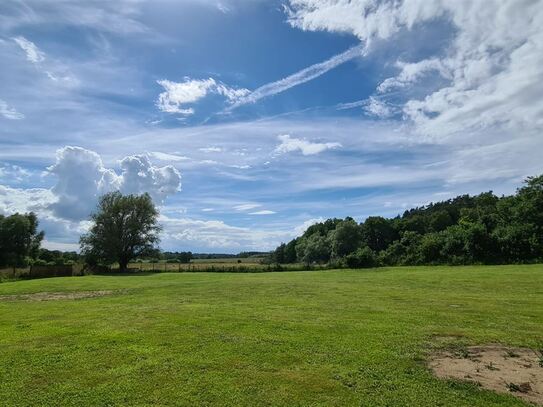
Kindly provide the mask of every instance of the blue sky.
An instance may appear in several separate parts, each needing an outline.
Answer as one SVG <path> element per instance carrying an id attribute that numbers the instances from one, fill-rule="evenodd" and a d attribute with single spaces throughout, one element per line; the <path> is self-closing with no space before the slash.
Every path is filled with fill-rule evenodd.
<path id="1" fill-rule="evenodd" d="M 499 194 L 512 193 L 525 176 L 542 173 L 543 130 L 543 8 L 537 0 L 491 0 L 484 2 L 402 0 L 294 0 L 286 1 L 232 0 L 141 0 L 97 1 L 6 0 L 0 3 L 0 213 L 35 210 L 46 233 L 46 248 L 74 249 L 100 194 L 117 189 L 127 193 L 149 192 L 160 206 L 163 249 L 223 252 L 269 249 L 300 234 L 310 224 L 325 218 L 352 216 L 361 221 L 369 215 L 395 216 L 408 208 L 462 194 L 492 190 Z"/>

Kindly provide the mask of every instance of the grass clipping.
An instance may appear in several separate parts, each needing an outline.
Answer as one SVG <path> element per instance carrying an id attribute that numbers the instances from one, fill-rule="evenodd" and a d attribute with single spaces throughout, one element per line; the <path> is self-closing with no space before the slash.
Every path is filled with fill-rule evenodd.
<path id="1" fill-rule="evenodd" d="M 501 393 L 509 393 L 535 404 L 543 405 L 543 355 L 531 349 L 506 347 L 498 345 L 489 345 L 463 348 L 458 350 L 441 352 L 431 356 L 429 366 L 436 376 L 441 378 L 471 381 L 485 389 L 491 390 Z"/>

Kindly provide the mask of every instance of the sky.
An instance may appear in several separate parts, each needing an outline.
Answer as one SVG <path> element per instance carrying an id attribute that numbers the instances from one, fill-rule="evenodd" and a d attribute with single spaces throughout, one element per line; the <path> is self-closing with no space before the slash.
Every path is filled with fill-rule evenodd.
<path id="1" fill-rule="evenodd" d="M 149 193 L 159 207 L 163 250 L 234 253 L 247 250 L 268 250 L 301 234 L 309 225 L 327 218 L 351 216 L 360 221 L 371 215 L 394 216 L 411 207 L 490 190 L 499 195 L 513 193 L 527 176 L 543 174 L 543 3 L 539 0 L 146 0 L 3 0 L 0 4 L 0 214 L 35 211 L 46 234 L 45 248 L 76 251 L 100 195 L 117 189 L 124 193 Z"/>

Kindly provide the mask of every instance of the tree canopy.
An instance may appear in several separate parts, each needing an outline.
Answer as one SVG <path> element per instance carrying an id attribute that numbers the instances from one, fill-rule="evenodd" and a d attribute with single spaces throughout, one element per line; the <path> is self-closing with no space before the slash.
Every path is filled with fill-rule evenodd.
<path id="1" fill-rule="evenodd" d="M 388 219 L 380 216 L 373 216 L 360 223 L 349 217 L 343 220 L 334 218 L 311 226 L 299 237 L 286 244 L 281 244 L 272 255 L 274 262 L 293 262 L 316 263 L 334 262 L 352 267 L 368 267 L 378 265 L 461 264 L 478 264 L 521 263 L 543 261 L 543 175 L 527 178 L 514 195 L 498 197 L 489 191 L 475 196 L 465 195 L 405 211 L 403 215 Z M 295 256 L 286 256 L 288 247 L 295 247 Z"/>
<path id="2" fill-rule="evenodd" d="M 82 253 L 90 264 L 97 263 L 108 264 L 114 262 L 118 262 L 121 271 L 125 271 L 130 261 L 136 257 L 149 255 L 156 251 L 156 246 L 159 241 L 159 233 L 161 229 L 158 223 L 158 212 L 149 194 L 137 195 L 123 195 L 119 192 L 112 192 L 101 197 L 96 212 L 91 215 L 92 226 L 87 234 L 83 235 L 80 240 L 81 249 Z"/>
<path id="3" fill-rule="evenodd" d="M 10 216 L 6 216 L 0 215 L 0 266 L 25 266 L 29 258 L 36 257 L 44 236 L 44 232 L 38 232 L 38 220 L 35 214 L 31 212 L 26 214 L 21 214 L 17 213 Z"/>

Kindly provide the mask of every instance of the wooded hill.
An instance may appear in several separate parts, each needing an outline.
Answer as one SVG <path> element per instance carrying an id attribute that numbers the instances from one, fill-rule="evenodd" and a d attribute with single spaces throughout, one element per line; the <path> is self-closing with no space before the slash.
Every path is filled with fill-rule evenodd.
<path id="1" fill-rule="evenodd" d="M 303 235 L 286 244 L 282 244 L 272 253 L 273 261 L 280 263 L 302 262 L 307 264 L 332 262 L 351 267 L 370 267 L 382 265 L 465 264 L 479 264 L 529 263 L 543 261 L 543 175 L 535 177 L 529 177 L 514 195 L 498 197 L 489 191 L 476 196 L 462 195 L 452 199 L 405 211 L 403 215 L 392 218 L 373 216 L 360 223 L 349 217 L 342 219 L 329 219 L 308 228 Z"/>

